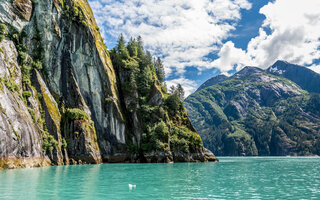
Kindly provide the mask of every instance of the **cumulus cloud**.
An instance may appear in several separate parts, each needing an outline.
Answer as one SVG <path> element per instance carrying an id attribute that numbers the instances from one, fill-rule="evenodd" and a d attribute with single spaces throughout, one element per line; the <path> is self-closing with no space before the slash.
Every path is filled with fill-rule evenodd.
<path id="1" fill-rule="evenodd" d="M 320 66 L 314 65 L 313 65 L 308 68 L 320 74 Z"/>
<path id="2" fill-rule="evenodd" d="M 303 1 L 299 0 L 275 0 L 275 1 L 266 5 L 260 9 L 260 13 L 266 17 L 257 37 L 251 39 L 246 50 L 243 50 L 235 47 L 231 41 L 225 43 L 218 54 L 219 58 L 212 63 L 211 67 L 219 68 L 223 72 L 227 72 L 230 70 L 235 69 L 239 70 L 246 65 L 254 65 L 265 69 L 274 63 L 277 59 L 285 60 L 294 64 L 307 65 L 311 65 L 313 66 L 309 68 L 318 72 L 319 72 L 320 66 L 312 65 L 314 60 L 319 59 L 320 55 L 320 0 L 307 0 Z"/>
<path id="3" fill-rule="evenodd" d="M 182 77 L 186 67 L 193 66 L 201 70 L 209 67 L 211 61 L 207 57 L 208 54 L 218 51 L 224 39 L 228 37 L 231 31 L 235 29 L 236 24 L 241 17 L 240 9 L 251 9 L 251 4 L 246 0 L 199 0 L 195 1 L 185 0 L 132 0 L 128 1 L 122 0 L 89 0 L 90 3 L 103 36 L 106 40 L 109 36 L 117 38 L 122 32 L 127 39 L 141 35 L 144 41 L 145 47 L 155 55 L 163 58 L 168 76 L 173 71 L 177 73 Z M 180 82 L 188 91 L 188 82 Z M 186 80 L 182 78 L 173 81 Z M 196 84 L 192 86 L 195 88 Z"/>

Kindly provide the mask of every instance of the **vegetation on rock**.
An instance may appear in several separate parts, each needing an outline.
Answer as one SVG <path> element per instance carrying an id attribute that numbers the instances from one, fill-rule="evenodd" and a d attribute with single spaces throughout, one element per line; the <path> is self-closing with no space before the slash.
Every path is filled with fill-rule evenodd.
<path id="1" fill-rule="evenodd" d="M 55 149 L 53 148 L 58 148 L 59 145 L 57 141 L 56 141 L 52 135 L 45 135 L 43 138 L 43 143 L 42 147 L 44 152 L 48 152 L 50 153 Z"/>
<path id="2" fill-rule="evenodd" d="M 0 42 L 3 41 L 8 34 L 8 27 L 4 24 L 0 24 Z"/>
<path id="3" fill-rule="evenodd" d="M 142 141 L 141 148 L 130 148 L 139 151 L 147 152 L 156 151 L 172 151 L 189 153 L 190 152 L 200 152 L 202 148 L 202 142 L 200 137 L 193 129 L 190 123 L 183 104 L 184 92 L 182 86 L 178 84 L 177 89 L 168 94 L 163 84 L 165 76 L 163 63 L 160 58 L 153 58 L 150 52 L 144 50 L 142 39 L 141 37 L 135 38 L 131 38 L 126 45 L 122 34 L 119 39 L 117 47 L 111 50 L 110 53 L 114 67 L 115 67 L 119 77 L 127 77 L 119 81 L 120 83 L 119 88 L 123 95 L 129 96 L 124 93 L 137 93 L 137 97 L 133 94 L 129 99 L 132 103 L 126 108 L 130 113 L 138 112 L 142 123 Z M 161 99 L 160 103 L 152 102 L 155 95 L 158 90 L 158 98 Z"/>
<path id="4" fill-rule="evenodd" d="M 86 112 L 77 108 L 69 108 L 66 110 L 66 114 L 69 119 L 73 120 L 84 119 L 88 119 L 88 116 Z"/>

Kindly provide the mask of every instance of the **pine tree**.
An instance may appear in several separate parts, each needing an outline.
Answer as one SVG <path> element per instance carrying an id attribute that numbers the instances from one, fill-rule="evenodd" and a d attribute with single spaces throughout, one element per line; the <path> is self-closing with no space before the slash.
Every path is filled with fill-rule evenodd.
<path id="1" fill-rule="evenodd" d="M 131 57 L 137 57 L 138 53 L 138 45 L 135 39 L 131 38 L 127 46 L 127 48 Z"/>
<path id="2" fill-rule="evenodd" d="M 137 40 L 138 50 L 137 48 L 138 58 L 143 59 L 145 58 L 145 55 L 143 45 L 142 37 L 140 36 L 138 36 Z"/>
<path id="3" fill-rule="evenodd" d="M 182 102 L 183 102 L 185 93 L 183 88 L 181 84 L 177 84 L 177 89 L 176 87 L 177 93 L 181 101 Z"/>
<path id="4" fill-rule="evenodd" d="M 176 89 L 174 85 L 170 86 L 169 92 L 172 94 L 174 94 L 176 91 Z"/>
<path id="5" fill-rule="evenodd" d="M 144 66 L 148 66 L 150 69 L 153 75 L 156 75 L 156 71 L 153 60 L 152 61 L 152 56 L 150 52 L 148 51 L 146 51 L 146 55 L 144 59 L 143 60 L 143 64 Z"/>
<path id="6" fill-rule="evenodd" d="M 154 59 L 155 67 L 157 76 L 160 82 L 164 82 L 165 80 L 165 74 L 164 67 L 162 61 L 160 57 L 156 58 L 158 59 Z"/>
<path id="7" fill-rule="evenodd" d="M 122 34 L 121 34 L 118 42 L 117 49 L 117 50 L 120 55 L 122 59 L 126 59 L 129 58 L 129 53 L 127 47 L 126 47 L 124 38 Z"/>
<path id="8" fill-rule="evenodd" d="M 153 65 L 152 56 L 150 52 L 151 51 L 146 51 L 146 55 L 145 60 L 146 60 L 146 64 L 150 66 Z"/>
<path id="9" fill-rule="evenodd" d="M 147 96 L 149 93 L 151 86 L 153 82 L 152 72 L 149 66 L 147 66 L 140 70 L 140 72 L 138 76 L 138 90 L 141 96 Z"/>

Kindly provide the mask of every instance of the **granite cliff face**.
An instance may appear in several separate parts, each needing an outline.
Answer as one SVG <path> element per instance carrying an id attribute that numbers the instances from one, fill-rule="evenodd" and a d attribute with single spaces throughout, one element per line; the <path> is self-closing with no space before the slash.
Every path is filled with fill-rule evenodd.
<path id="1" fill-rule="evenodd" d="M 235 156 L 275 156 L 298 155 L 320 155 L 320 123 L 319 106 L 320 98 L 319 94 L 311 94 L 304 90 L 297 84 L 287 79 L 272 74 L 259 68 L 251 67 L 245 67 L 245 68 L 226 80 L 209 87 L 203 89 L 191 95 L 185 100 L 185 104 L 191 119 L 192 123 L 198 131 L 203 140 L 205 146 L 216 155 Z"/>
<path id="2" fill-rule="evenodd" d="M 137 98 L 134 91 L 130 93 L 119 93 L 119 80 L 126 78 L 124 74 L 117 77 L 107 49 L 101 37 L 90 7 L 86 0 L 0 0 L 0 109 L 0 168 L 10 168 L 68 164 L 77 164 L 111 162 L 142 162 L 146 152 L 133 153 L 127 149 L 129 143 L 140 149 L 141 133 L 140 122 L 136 112 L 131 115 L 132 124 L 128 122 L 127 109 L 126 105 Z M 186 157 L 180 161 L 197 161 L 216 160 L 213 155 L 201 148 L 198 152 L 199 159 L 190 160 Z M 155 91 L 151 103 L 162 104 L 162 97 Z"/>

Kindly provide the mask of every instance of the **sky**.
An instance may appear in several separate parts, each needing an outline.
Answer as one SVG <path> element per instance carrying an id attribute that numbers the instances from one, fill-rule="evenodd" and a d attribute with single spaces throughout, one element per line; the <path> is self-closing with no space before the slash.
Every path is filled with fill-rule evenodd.
<path id="1" fill-rule="evenodd" d="M 206 80 L 218 74 L 232 75 L 246 66 L 255 66 L 265 69 L 272 65 L 276 60 L 283 60 L 308 67 L 320 74 L 320 0 L 89 0 L 102 36 L 109 50 L 115 46 L 121 33 L 127 41 L 132 37 L 142 36 L 145 48 L 157 57 L 161 57 L 165 65 L 166 79 L 167 86 L 180 83 L 184 88 L 187 96 L 196 90 Z"/>

